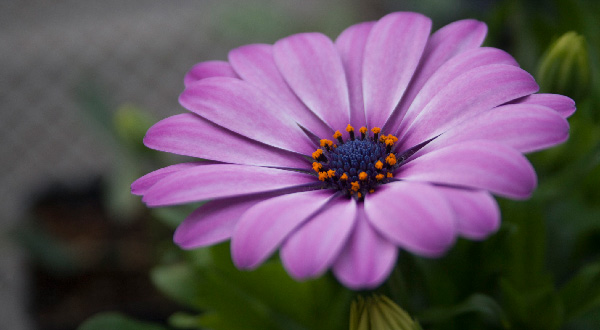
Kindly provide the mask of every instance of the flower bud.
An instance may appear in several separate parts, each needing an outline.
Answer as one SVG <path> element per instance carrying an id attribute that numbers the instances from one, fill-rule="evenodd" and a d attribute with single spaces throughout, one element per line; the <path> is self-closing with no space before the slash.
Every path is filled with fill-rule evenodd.
<path id="1" fill-rule="evenodd" d="M 140 142 L 143 138 L 154 120 L 145 112 L 141 109 L 131 104 L 124 104 L 118 108 L 114 115 L 113 123 L 116 134 L 121 143 L 129 147 L 140 150 L 146 150 Z"/>
<path id="2" fill-rule="evenodd" d="M 420 325 L 416 322 L 403 310 L 390 299 L 388 297 L 380 295 L 374 295 L 365 299 L 360 296 L 351 304 L 350 319 L 350 330 L 421 330 Z"/>
<path id="3" fill-rule="evenodd" d="M 539 66 L 537 77 L 542 91 L 563 94 L 576 98 L 582 95 L 588 90 L 590 81 L 590 68 L 585 38 L 572 31 L 564 34 L 549 47 L 542 59 Z"/>

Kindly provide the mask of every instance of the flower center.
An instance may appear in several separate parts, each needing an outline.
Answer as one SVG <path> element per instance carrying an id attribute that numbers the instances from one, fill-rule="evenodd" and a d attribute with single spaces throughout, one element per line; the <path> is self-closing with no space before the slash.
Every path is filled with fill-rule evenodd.
<path id="1" fill-rule="evenodd" d="M 318 173 L 319 180 L 323 181 L 326 188 L 332 188 L 359 199 L 364 197 L 368 193 L 373 193 L 376 187 L 382 184 L 388 183 L 393 176 L 393 172 L 400 164 L 397 158 L 397 154 L 392 151 L 393 146 L 398 140 L 394 135 L 380 135 L 380 127 L 371 128 L 372 136 L 367 135 L 368 131 L 366 127 L 359 128 L 360 137 L 355 136 L 354 128 L 349 124 L 346 129 L 350 136 L 345 142 L 338 130 L 332 137 L 340 143 L 335 145 L 332 140 L 324 139 L 320 141 L 321 147 L 312 154 L 314 161 L 312 165 L 314 171 Z"/>

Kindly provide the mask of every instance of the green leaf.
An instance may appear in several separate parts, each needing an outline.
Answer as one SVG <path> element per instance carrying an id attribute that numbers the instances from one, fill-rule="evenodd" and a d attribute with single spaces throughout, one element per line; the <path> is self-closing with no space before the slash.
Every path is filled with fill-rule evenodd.
<path id="1" fill-rule="evenodd" d="M 565 306 L 566 318 L 569 319 L 577 317 L 595 308 L 600 307 L 600 286 L 597 284 L 600 283 L 600 262 L 596 262 L 596 263 L 585 266 L 560 290 L 560 296 Z"/>
<path id="2" fill-rule="evenodd" d="M 100 313 L 93 316 L 87 320 L 78 327 L 78 330 L 155 330 L 166 330 L 167 328 L 157 324 L 139 321 L 115 312 L 108 312 L 104 313 Z"/>
<path id="3" fill-rule="evenodd" d="M 318 329 L 343 329 L 347 323 L 347 310 L 352 292 L 342 288 L 329 276 L 303 282 L 297 282 L 291 278 L 276 259 L 267 262 L 254 271 L 241 271 L 235 268 L 231 260 L 228 244 L 221 244 L 216 246 L 184 252 L 189 261 L 158 267 L 152 271 L 152 279 L 159 289 L 173 299 L 200 312 L 205 312 L 195 321 L 191 318 L 179 317 L 172 320 L 180 325 L 195 323 L 201 326 L 216 330 L 225 329 L 276 329 L 295 330 Z"/>
<path id="4" fill-rule="evenodd" d="M 193 269 L 189 265 L 182 263 L 170 265 L 160 266 L 153 269 L 150 274 L 151 279 L 156 287 L 162 292 L 169 297 L 180 304 L 198 309 L 201 309 L 207 306 L 200 299 L 203 292 L 199 277 Z"/>
<path id="5" fill-rule="evenodd" d="M 548 281 L 535 287 L 525 289 L 516 287 L 509 280 L 501 280 L 500 285 L 504 300 L 503 305 L 511 316 L 512 323 L 518 328 L 522 328 L 534 330 L 548 330 L 559 329 L 564 320 L 564 307 L 558 294 L 555 290 L 552 284 Z"/>
<path id="6" fill-rule="evenodd" d="M 474 313 L 478 314 L 489 323 L 506 329 L 510 328 L 510 323 L 505 313 L 499 304 L 492 298 L 483 294 L 473 294 L 463 302 L 454 306 L 444 307 L 438 307 L 430 308 L 420 313 L 417 319 L 424 322 L 437 324 L 442 323 L 448 323 L 452 321 L 452 319 L 460 315 L 468 313 Z"/>

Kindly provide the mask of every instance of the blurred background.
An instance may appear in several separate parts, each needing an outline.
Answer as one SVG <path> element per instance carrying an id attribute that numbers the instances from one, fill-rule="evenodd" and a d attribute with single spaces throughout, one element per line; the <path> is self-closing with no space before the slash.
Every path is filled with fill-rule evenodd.
<path id="1" fill-rule="evenodd" d="M 600 34 L 598 1 L 588 0 L 516 1 L 510 0 L 276 0 L 85 1 L 3 0 L 0 4 L 0 155 L 0 330 L 70 330 L 98 311 L 118 310 L 145 320 L 163 322 L 182 306 L 164 299 L 147 275 L 154 265 L 169 258 L 172 228 L 185 217 L 185 210 L 167 210 L 157 216 L 160 221 L 150 221 L 149 213 L 137 198 L 129 195 L 129 184 L 140 175 L 176 160 L 143 149 L 140 143 L 146 129 L 157 120 L 183 111 L 177 101 L 186 71 L 197 62 L 216 59 L 226 60 L 228 50 L 249 43 L 270 43 L 295 32 L 320 31 L 334 38 L 346 27 L 359 21 L 374 20 L 394 10 L 416 10 L 434 19 L 434 30 L 457 19 L 476 18 L 488 23 L 489 35 L 486 44 L 506 50 L 539 80 L 545 90 L 567 94 L 578 101 L 579 110 L 570 123 L 583 131 L 573 144 L 533 157 L 542 182 L 570 159 L 581 159 L 582 166 L 562 176 L 579 178 L 587 188 L 576 187 L 572 190 L 594 191 L 599 180 L 598 123 L 598 52 Z M 557 78 L 540 67 L 550 46 L 562 35 L 571 30 L 584 37 L 585 60 L 575 61 L 567 76 Z M 598 261 L 599 224 L 594 224 L 600 200 L 592 191 L 581 198 L 584 204 L 563 205 L 562 214 L 581 214 L 586 220 L 585 241 L 575 243 L 583 261 Z M 555 196 L 558 183 L 541 192 Z M 558 78 L 567 82 L 559 86 L 553 84 Z M 565 261 L 574 256 L 562 250 Z M 562 270 L 564 264 L 557 260 L 555 267 Z M 559 279 L 567 273 L 556 272 Z"/>

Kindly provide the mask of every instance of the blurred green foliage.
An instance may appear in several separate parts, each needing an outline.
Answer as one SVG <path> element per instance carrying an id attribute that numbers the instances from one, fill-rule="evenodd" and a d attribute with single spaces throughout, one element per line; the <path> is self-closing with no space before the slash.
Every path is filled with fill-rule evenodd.
<path id="1" fill-rule="evenodd" d="M 564 145 L 529 156 L 539 176 L 539 188 L 529 201 L 500 200 L 503 224 L 497 234 L 482 242 L 462 240 L 442 259 L 424 259 L 403 252 L 389 280 L 374 292 L 387 295 L 421 323 L 424 329 L 448 330 L 483 329 L 562 329 L 571 330 L 600 329 L 600 169 L 600 8 L 595 0 L 570 0 L 406 1 L 379 0 L 362 17 L 360 11 L 369 5 L 357 5 L 356 9 L 341 4 L 309 24 L 290 22 L 275 9 L 247 4 L 235 11 L 218 13 L 224 24 L 220 35 L 246 43 L 255 38 L 270 42 L 310 25 L 334 35 L 353 20 L 373 19 L 393 10 L 418 10 L 433 18 L 437 27 L 460 18 L 473 17 L 489 23 L 489 35 L 485 44 L 507 50 L 530 73 L 540 72 L 542 90 L 565 94 L 575 99 L 578 109 L 570 119 L 571 137 Z M 296 282 L 286 274 L 276 257 L 255 271 L 242 273 L 232 266 L 227 244 L 187 252 L 181 251 L 170 242 L 158 242 L 163 248 L 161 261 L 150 275 L 156 286 L 168 297 L 180 303 L 184 309 L 168 319 L 169 327 L 185 329 L 346 329 L 349 325 L 349 310 L 354 294 L 341 286 L 329 275 L 308 282 Z M 141 144 L 143 133 L 154 120 L 147 118 L 144 111 L 131 106 L 124 106 L 108 119 L 103 99 L 87 89 L 81 101 L 114 143 L 122 160 L 109 182 L 115 213 L 133 212 L 141 205 L 137 199 L 128 197 L 129 183 L 152 168 L 167 164 L 164 158 L 146 150 Z M 158 326 L 140 323 L 117 314 L 102 314 L 91 319 L 79 329 L 162 329 Z M 188 207 L 153 210 L 153 217 L 170 228 L 175 228 L 193 208 Z M 575 63 L 576 76 L 561 68 L 573 64 L 573 56 L 586 59 Z M 568 47 L 557 50 L 564 42 L 564 38 L 570 38 Z"/>

